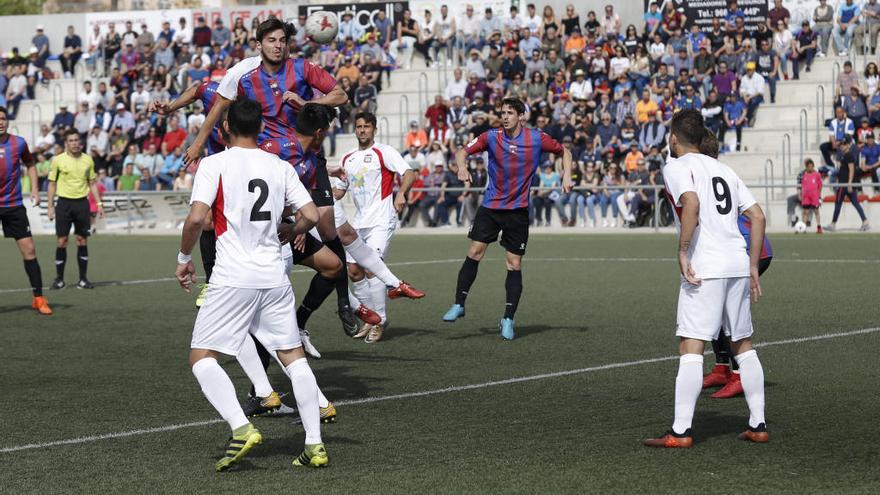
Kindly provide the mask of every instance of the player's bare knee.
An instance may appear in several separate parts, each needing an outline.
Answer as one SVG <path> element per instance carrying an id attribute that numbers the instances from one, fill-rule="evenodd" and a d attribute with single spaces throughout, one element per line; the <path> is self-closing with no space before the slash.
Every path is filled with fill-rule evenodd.
<path id="1" fill-rule="evenodd" d="M 486 250 L 486 245 L 484 244 L 472 243 L 468 251 L 468 257 L 476 261 L 481 261 L 485 254 Z"/>
<path id="2" fill-rule="evenodd" d="M 338 235 L 344 246 L 348 246 L 356 240 L 357 234 L 355 230 L 347 223 L 342 226 L 340 226 L 337 230 Z"/>
<path id="3" fill-rule="evenodd" d="M 353 282 L 358 282 L 364 279 L 366 275 L 364 270 L 358 265 L 353 263 L 348 263 L 348 269 L 349 279 Z"/>
<path id="4" fill-rule="evenodd" d="M 76 242 L 77 246 L 81 247 L 87 245 L 87 239 L 86 237 L 77 235 L 76 238 Z"/>
<path id="5" fill-rule="evenodd" d="M 67 248 L 68 240 L 68 236 L 61 236 L 57 238 L 57 247 L 63 249 Z"/>
<path id="6" fill-rule="evenodd" d="M 27 261 L 28 260 L 32 260 L 36 258 L 36 254 L 34 244 L 32 238 L 28 238 L 30 237 L 18 240 L 17 243 L 23 259 Z"/>
<path id="7" fill-rule="evenodd" d="M 189 357 L 189 363 L 190 367 L 194 366 L 198 362 L 203 359 L 210 358 L 218 359 L 219 355 L 217 352 L 211 350 L 205 349 L 191 349 Z"/>
<path id="8" fill-rule="evenodd" d="M 701 340 L 690 338 L 682 337 L 680 341 L 679 348 L 679 355 L 692 354 L 698 354 L 702 355 L 704 351 L 705 346 L 705 342 Z"/>
<path id="9" fill-rule="evenodd" d="M 277 357 L 284 367 L 289 366 L 293 362 L 305 358 L 305 354 L 301 346 L 292 349 L 282 350 L 277 351 Z"/>
<path id="10" fill-rule="evenodd" d="M 752 342 L 750 338 L 746 338 L 735 342 L 731 342 L 731 349 L 735 357 L 736 356 L 749 351 L 753 349 Z"/>

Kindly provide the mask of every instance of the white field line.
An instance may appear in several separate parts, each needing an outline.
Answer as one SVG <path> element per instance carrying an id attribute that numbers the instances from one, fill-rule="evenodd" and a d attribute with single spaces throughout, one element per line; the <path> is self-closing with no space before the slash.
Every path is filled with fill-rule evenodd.
<path id="1" fill-rule="evenodd" d="M 583 374 L 606 370 L 624 368 L 675 360 L 680 356 L 675 355 L 661 357 L 614 363 L 590 367 L 525 376 L 502 380 L 455 386 L 431 390 L 349 400 L 336 402 L 340 406 L 348 406 L 395 400 L 417 398 L 526 382 Z M 42 449 L 59 446 L 90 443 L 105 440 L 167 432 L 222 423 L 224 421 L 218 418 L 209 420 L 169 425 L 53 441 L 0 448 L 0 453 L 9 453 L 29 450 Z M 756 344 L 756 347 L 766 347 L 811 342 L 870 334 L 880 332 L 880 326 L 858 330 L 825 334 L 774 341 Z"/>
<path id="2" fill-rule="evenodd" d="M 659 261 L 663 262 L 678 261 L 672 258 L 638 257 L 575 257 L 573 258 L 525 258 L 525 262 L 655 262 Z M 773 263 L 812 263 L 845 264 L 880 264 L 880 258 L 876 259 L 778 259 L 774 258 Z M 123 281 L 97 282 L 97 286 L 119 286 L 157 283 L 177 281 L 172 277 Z M 464 257 L 452 259 L 428 260 L 388 263 L 389 267 L 456 263 L 461 262 Z M 7 293 L 30 292 L 32 288 L 17 288 L 13 289 L 0 289 L 0 294 Z M 291 273 L 310 273 L 311 269 L 296 269 Z M 497 261 L 501 259 L 494 258 L 485 258 L 484 261 Z"/>

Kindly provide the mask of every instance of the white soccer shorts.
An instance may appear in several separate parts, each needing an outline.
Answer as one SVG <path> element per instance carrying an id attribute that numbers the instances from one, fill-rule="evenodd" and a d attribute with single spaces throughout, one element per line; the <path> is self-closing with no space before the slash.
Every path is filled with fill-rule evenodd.
<path id="1" fill-rule="evenodd" d="M 707 341 L 717 338 L 722 328 L 732 341 L 738 341 L 750 337 L 753 332 L 750 304 L 750 277 L 704 279 L 700 286 L 695 286 L 682 279 L 678 302 L 676 336 Z"/>
<path id="2" fill-rule="evenodd" d="M 293 349 L 302 345 L 295 317 L 295 300 L 292 287 L 288 285 L 282 287 L 261 289 L 240 288 L 209 285 L 208 292 L 194 325 L 191 348 L 212 350 L 237 357 L 242 344 L 248 333 L 252 334 L 270 351 Z"/>
<path id="3" fill-rule="evenodd" d="M 335 227 L 338 228 L 348 222 L 345 211 L 343 206 L 340 201 L 334 201 L 334 217 Z"/>
<path id="4" fill-rule="evenodd" d="M 384 260 L 390 246 L 390 243 L 396 230 L 396 224 L 385 226 L 378 226 L 360 229 L 356 229 L 358 235 L 364 242 L 367 246 L 376 251 L 380 258 Z M 346 250 L 346 259 L 348 263 L 356 263 L 356 261 Z"/>

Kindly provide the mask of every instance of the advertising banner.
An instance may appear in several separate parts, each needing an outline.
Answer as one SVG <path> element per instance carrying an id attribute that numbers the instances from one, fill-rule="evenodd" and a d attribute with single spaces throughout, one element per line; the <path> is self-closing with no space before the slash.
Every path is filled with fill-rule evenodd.
<path id="1" fill-rule="evenodd" d="M 156 35 L 160 30 L 163 22 L 168 21 L 175 30 L 179 25 L 178 20 L 182 17 L 189 20 L 192 12 L 188 9 L 170 9 L 165 10 L 126 11 L 118 12 L 95 12 L 85 14 L 85 33 L 92 33 L 94 25 L 99 25 L 102 33 L 107 32 L 111 23 L 115 24 L 116 31 L 121 35 L 125 30 L 125 23 L 131 20 L 134 32 L 141 33 L 140 27 L 143 23 L 147 24 L 149 31 Z M 83 35 L 84 39 L 88 35 Z"/>
<path id="2" fill-rule="evenodd" d="M 695 23 L 705 31 L 710 31 L 713 17 L 722 19 L 726 16 L 728 0 L 682 0 L 674 2 L 677 7 L 687 18 L 686 26 L 687 30 Z M 757 29 L 757 25 L 766 22 L 768 11 L 768 0 L 738 0 L 738 7 L 743 11 L 745 18 L 745 26 L 748 31 L 753 31 Z M 644 5 L 646 13 L 652 0 L 644 0 Z M 665 3 L 658 1 L 659 5 Z"/>
<path id="3" fill-rule="evenodd" d="M 400 2 L 368 2 L 346 3 L 313 3 L 300 5 L 297 12 L 301 15 L 308 15 L 317 11 L 328 11 L 336 13 L 341 18 L 342 12 L 350 12 L 354 14 L 354 19 L 364 29 L 373 26 L 373 19 L 377 16 L 380 11 L 384 11 L 387 17 L 395 23 L 402 17 L 403 11 L 409 8 L 410 2 L 404 1 Z"/>

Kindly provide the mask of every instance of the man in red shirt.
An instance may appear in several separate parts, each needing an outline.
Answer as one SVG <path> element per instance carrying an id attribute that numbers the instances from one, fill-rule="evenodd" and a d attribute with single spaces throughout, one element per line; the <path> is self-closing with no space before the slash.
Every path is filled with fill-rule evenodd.
<path id="1" fill-rule="evenodd" d="M 206 48 L 211 46 L 211 29 L 206 24 L 204 16 L 197 19 L 197 25 L 193 31 L 192 42 L 193 46 Z"/>
<path id="2" fill-rule="evenodd" d="M 426 109 L 425 117 L 428 121 L 428 127 L 432 130 L 438 126 L 438 121 L 446 121 L 448 112 L 448 107 L 444 104 L 442 95 L 437 95 L 433 104 Z"/>
<path id="3" fill-rule="evenodd" d="M 175 115 L 169 117 L 167 130 L 162 142 L 162 152 L 166 155 L 174 151 L 177 147 L 181 146 L 186 139 L 187 133 L 184 129 L 180 128 L 178 122 L 178 117 Z"/>

